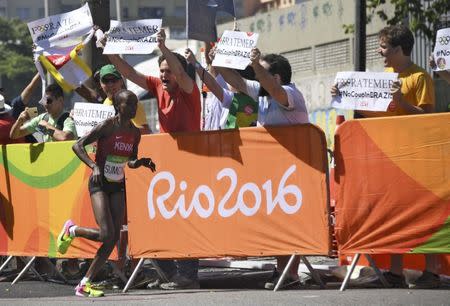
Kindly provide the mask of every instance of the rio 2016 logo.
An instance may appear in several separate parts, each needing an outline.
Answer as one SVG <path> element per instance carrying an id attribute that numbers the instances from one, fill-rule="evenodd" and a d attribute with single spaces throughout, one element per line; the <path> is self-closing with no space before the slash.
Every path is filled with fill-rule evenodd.
<path id="1" fill-rule="evenodd" d="M 450 36 L 446 35 L 448 36 L 442 36 L 438 38 L 439 44 L 442 45 L 448 45 L 450 42 Z"/>
<path id="2" fill-rule="evenodd" d="M 181 181 L 179 187 L 181 194 L 176 201 L 172 209 L 168 209 L 165 203 L 174 193 L 177 184 L 172 173 L 166 171 L 158 173 L 152 180 L 149 187 L 147 196 L 149 217 L 155 219 L 157 209 L 164 219 L 172 219 L 178 212 L 182 218 L 187 218 L 195 211 L 200 217 L 205 219 L 211 217 L 216 209 L 219 216 L 223 218 L 228 218 L 239 212 L 245 216 L 249 217 L 257 214 L 263 205 L 263 200 L 265 197 L 265 213 L 270 216 L 277 206 L 286 214 L 291 215 L 297 213 L 301 208 L 303 201 L 303 194 L 299 187 L 295 185 L 286 185 L 288 178 L 296 171 L 296 166 L 292 165 L 284 173 L 278 185 L 275 196 L 272 187 L 272 180 L 267 180 L 262 186 L 263 193 L 259 186 L 252 182 L 248 182 L 241 186 L 238 192 L 236 202 L 230 207 L 226 208 L 228 202 L 237 188 L 238 178 L 236 172 L 230 168 L 224 168 L 217 174 L 216 179 L 219 181 L 228 177 L 229 183 L 227 191 L 216 206 L 216 201 L 213 190 L 209 186 L 205 185 L 198 186 L 193 195 L 188 207 L 186 207 L 186 200 L 184 192 L 188 189 L 187 181 Z M 166 192 L 156 197 L 156 206 L 154 199 L 156 185 L 164 182 L 170 186 Z M 245 203 L 244 198 L 245 193 L 252 194 L 254 200 L 253 203 Z M 201 203 L 200 198 L 206 199 L 205 203 Z M 289 198 L 289 204 L 286 199 L 287 195 Z"/>

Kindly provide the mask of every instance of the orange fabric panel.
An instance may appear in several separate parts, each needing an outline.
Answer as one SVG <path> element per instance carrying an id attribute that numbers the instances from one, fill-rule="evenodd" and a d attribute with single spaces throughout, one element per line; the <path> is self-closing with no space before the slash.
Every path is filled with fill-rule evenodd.
<path id="1" fill-rule="evenodd" d="M 323 131 L 312 125 L 300 125 L 288 127 L 251 128 L 184 134 L 163 134 L 142 136 L 139 156 L 150 156 L 157 165 L 157 171 L 154 175 L 144 168 L 126 170 L 127 205 L 130 254 L 135 257 L 161 258 L 215 257 L 222 256 L 259 256 L 293 254 L 327 255 L 330 251 L 330 231 L 328 215 L 327 166 L 326 143 Z"/>
<path id="2" fill-rule="evenodd" d="M 71 149 L 73 142 L 56 142 L 41 144 L 16 144 L 1 147 L 0 153 L 2 157 L 0 161 L 0 255 L 53 257 L 70 258 L 93 258 L 101 244 L 80 238 L 75 239 L 66 254 L 62 255 L 57 252 L 56 245 L 57 237 L 65 221 L 70 218 L 78 225 L 89 227 L 98 227 L 93 214 L 87 185 L 91 170 L 79 161 Z M 109 258 L 117 260 L 117 254 L 115 250 Z"/>
<path id="3" fill-rule="evenodd" d="M 431 115 L 407 116 L 347 121 L 339 129 L 336 136 L 336 158 L 337 164 L 334 177 L 337 189 L 336 216 L 336 236 L 341 254 L 365 253 L 369 254 L 422 253 L 450 253 L 450 235 L 444 234 L 449 231 L 450 203 L 450 114 L 433 114 Z"/>

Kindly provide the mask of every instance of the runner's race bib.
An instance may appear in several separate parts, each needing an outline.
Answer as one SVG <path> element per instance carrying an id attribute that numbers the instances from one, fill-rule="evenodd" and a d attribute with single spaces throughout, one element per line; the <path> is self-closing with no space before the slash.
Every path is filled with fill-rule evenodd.
<path id="1" fill-rule="evenodd" d="M 108 155 L 106 159 L 105 165 L 104 168 L 104 175 L 108 182 L 122 182 L 124 179 L 124 168 L 129 157 L 110 155 Z"/>

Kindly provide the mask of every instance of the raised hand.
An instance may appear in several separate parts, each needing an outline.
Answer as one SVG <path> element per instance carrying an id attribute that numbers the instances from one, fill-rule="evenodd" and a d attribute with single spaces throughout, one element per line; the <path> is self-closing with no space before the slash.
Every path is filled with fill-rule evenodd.
<path id="1" fill-rule="evenodd" d="M 212 63 L 214 59 L 216 54 L 216 46 L 212 47 L 208 54 L 210 60 Z"/>
<path id="2" fill-rule="evenodd" d="M 188 48 L 185 49 L 184 57 L 186 58 L 187 62 L 193 65 L 195 65 L 196 61 L 196 59 L 192 51 Z"/>
<path id="3" fill-rule="evenodd" d="M 164 29 L 160 29 L 157 33 L 157 37 L 156 35 L 157 40 L 157 44 L 159 48 L 165 46 L 166 36 L 165 30 Z"/>
<path id="4" fill-rule="evenodd" d="M 335 85 L 334 83 L 332 87 L 331 88 L 330 93 L 331 91 L 331 96 L 334 97 L 339 96 L 340 94 L 340 92 L 337 86 L 337 82 Z"/>
<path id="5" fill-rule="evenodd" d="M 250 57 L 251 65 L 258 64 L 260 60 L 261 54 L 260 50 L 257 48 L 253 48 L 250 53 Z"/>

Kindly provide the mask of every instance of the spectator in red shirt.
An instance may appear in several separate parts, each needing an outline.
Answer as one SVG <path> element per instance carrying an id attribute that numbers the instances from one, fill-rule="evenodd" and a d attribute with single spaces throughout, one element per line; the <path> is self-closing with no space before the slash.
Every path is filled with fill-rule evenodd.
<path id="1" fill-rule="evenodd" d="M 161 132 L 175 132 L 200 131 L 200 119 L 201 115 L 200 92 L 194 81 L 190 77 L 187 72 L 187 63 L 184 57 L 181 55 L 170 51 L 165 44 L 166 36 L 163 29 L 157 33 L 158 46 L 162 53 L 158 61 L 160 70 L 160 74 L 159 78 L 145 75 L 137 71 L 131 66 L 117 55 L 108 55 L 110 60 L 124 77 L 130 80 L 145 89 L 147 89 L 157 98 L 160 129 Z"/>
<path id="2" fill-rule="evenodd" d="M 16 139 L 14 140 L 9 138 L 10 131 L 15 121 L 14 117 L 12 117 L 11 110 L 12 108 L 7 104 L 5 102 L 3 95 L 0 95 L 0 145 L 4 145 L 13 143 L 17 143 L 24 142 L 24 138 Z"/>

